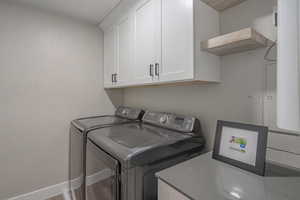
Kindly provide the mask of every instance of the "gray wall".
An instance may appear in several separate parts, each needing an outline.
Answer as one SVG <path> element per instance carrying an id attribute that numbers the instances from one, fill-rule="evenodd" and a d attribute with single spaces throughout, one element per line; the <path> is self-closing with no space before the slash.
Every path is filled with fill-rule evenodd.
<path id="1" fill-rule="evenodd" d="M 266 85 L 265 80 L 266 63 L 263 58 L 266 49 L 252 51 L 223 57 L 222 60 L 221 73 L 222 83 L 220 84 L 185 86 L 134 88 L 126 89 L 125 94 L 124 101 L 126 105 L 146 107 L 153 110 L 173 112 L 197 116 L 201 120 L 204 132 L 207 139 L 209 150 L 212 146 L 215 132 L 216 120 L 230 120 L 239 121 L 262 124 L 264 121 L 263 109 L 264 111 L 264 94 Z M 256 28 L 267 36 L 273 39 L 275 38 L 275 31 L 272 25 L 272 14 L 275 4 L 275 0 L 249 0 L 239 5 L 220 14 L 221 24 L 221 33 L 227 33 L 251 26 Z"/>
<path id="2" fill-rule="evenodd" d="M 113 101 L 123 98 L 110 96 L 103 90 L 102 72 L 103 68 L 103 33 L 95 26 L 83 24 L 64 17 L 57 16 L 46 12 L 42 12 L 26 7 L 21 7 L 1 1 L 0 6 L 0 125 L 0 178 L 0 199 L 4 199 L 62 182 L 67 180 L 68 171 L 68 134 L 69 124 L 71 120 L 80 116 L 108 113 L 112 113 L 114 109 Z"/>

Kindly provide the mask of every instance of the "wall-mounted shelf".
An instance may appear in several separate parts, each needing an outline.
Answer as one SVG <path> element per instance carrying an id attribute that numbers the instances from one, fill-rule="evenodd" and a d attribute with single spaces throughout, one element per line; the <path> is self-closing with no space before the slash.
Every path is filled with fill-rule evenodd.
<path id="1" fill-rule="evenodd" d="M 242 52 L 259 48 L 266 47 L 268 44 L 269 40 L 261 34 L 252 28 L 247 28 L 239 31 L 238 31 L 220 36 L 204 41 L 201 42 L 201 46 L 202 50 L 209 52 L 216 55 L 221 56 L 230 54 L 235 53 Z"/>
<path id="2" fill-rule="evenodd" d="M 219 11 L 222 11 L 228 8 L 230 8 L 235 6 L 247 0 L 200 0 L 202 1 L 215 9 Z"/>

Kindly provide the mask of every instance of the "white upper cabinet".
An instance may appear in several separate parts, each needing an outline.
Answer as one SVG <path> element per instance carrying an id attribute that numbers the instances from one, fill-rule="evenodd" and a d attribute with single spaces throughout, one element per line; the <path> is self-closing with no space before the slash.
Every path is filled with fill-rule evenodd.
<path id="1" fill-rule="evenodd" d="M 116 27 L 117 33 L 116 45 L 117 69 L 117 82 L 109 87 L 105 83 L 106 88 L 115 87 L 123 87 L 156 84 L 170 84 L 180 82 L 220 82 L 220 58 L 203 51 L 200 45 L 202 40 L 206 40 L 219 34 L 219 13 L 201 1 L 197 0 L 124 0 L 104 20 L 100 26 L 105 31 L 112 26 Z M 129 13 L 128 17 L 124 17 L 125 13 Z"/>
<path id="2" fill-rule="evenodd" d="M 194 79 L 194 42 L 193 5 L 193 0 L 162 0 L 162 62 L 159 67 L 160 71 L 159 77 L 160 81 L 166 82 L 173 81 L 189 79 Z"/>
<path id="3" fill-rule="evenodd" d="M 113 87 L 115 83 L 115 74 L 117 74 L 116 55 L 116 31 L 114 27 L 109 27 L 104 33 L 104 87 L 109 88 L 109 87 Z"/>
<path id="4" fill-rule="evenodd" d="M 139 2 L 134 9 L 134 69 L 133 74 L 134 82 L 138 84 L 141 83 L 141 84 L 152 83 L 154 76 L 154 63 L 160 63 L 161 55 L 161 46 L 160 35 L 161 21 L 160 17 L 161 9 L 161 0 L 144 0 Z"/>
<path id="5" fill-rule="evenodd" d="M 277 81 L 277 124 L 279 128 L 284 129 L 295 131 L 300 131 L 300 62 L 299 64 L 300 56 L 300 38 L 299 40 L 300 32 L 300 4 L 299 0 L 279 0 L 278 3 L 278 58 Z"/>
<path id="6" fill-rule="evenodd" d="M 117 85 L 121 85 L 130 84 L 131 79 L 132 77 L 131 73 L 133 69 L 132 70 L 133 62 L 133 42 L 132 38 L 134 28 L 133 23 L 132 16 L 128 15 L 120 20 L 117 24 L 116 26 L 117 38 L 117 71 L 118 71 L 116 79 L 116 83 Z"/>

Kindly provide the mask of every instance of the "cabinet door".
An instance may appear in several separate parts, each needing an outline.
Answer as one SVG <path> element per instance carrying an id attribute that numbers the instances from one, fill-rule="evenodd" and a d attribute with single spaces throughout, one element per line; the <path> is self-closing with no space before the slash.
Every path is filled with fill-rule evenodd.
<path id="1" fill-rule="evenodd" d="M 153 81 L 154 73 L 154 65 L 156 62 L 160 62 L 161 56 L 161 0 L 143 0 L 135 7 L 134 12 L 134 70 L 133 72 L 135 83 L 140 84 L 146 83 L 150 83 Z"/>
<path id="2" fill-rule="evenodd" d="M 133 62 L 133 17 L 132 17 L 128 15 L 120 20 L 116 25 L 117 29 L 117 72 L 118 70 L 117 79 L 117 83 L 115 83 L 119 86 L 125 85 L 130 83 L 131 75 L 132 71 L 134 70 L 132 68 Z"/>
<path id="3" fill-rule="evenodd" d="M 112 78 L 113 74 L 117 73 L 116 70 L 116 32 L 114 27 L 112 27 L 110 28 L 104 32 L 104 87 L 106 88 L 113 87 L 114 85 Z"/>
<path id="4" fill-rule="evenodd" d="M 194 46 L 193 13 L 193 0 L 163 0 L 162 3 L 162 63 L 159 68 L 160 68 L 160 72 L 159 77 L 160 81 L 166 82 L 171 81 L 177 81 L 194 78 Z"/>
<path id="5" fill-rule="evenodd" d="M 165 183 L 160 180 L 158 180 L 158 200 L 191 200 L 185 196 L 174 189 Z"/>
<path id="6" fill-rule="evenodd" d="M 300 9 L 300 4 L 299 0 L 278 0 L 278 45 L 277 80 L 277 124 L 279 128 L 284 129 L 295 131 L 299 131 L 300 129 L 300 62 L 299 64 L 300 56 Z"/>

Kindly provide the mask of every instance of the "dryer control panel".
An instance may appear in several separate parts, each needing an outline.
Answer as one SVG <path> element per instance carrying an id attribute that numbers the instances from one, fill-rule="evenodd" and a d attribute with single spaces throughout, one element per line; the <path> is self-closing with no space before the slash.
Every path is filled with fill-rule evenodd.
<path id="1" fill-rule="evenodd" d="M 144 122 L 162 127 L 170 129 L 177 131 L 184 132 L 188 133 L 193 132 L 195 124 L 197 119 L 195 117 L 180 115 L 168 113 L 164 113 L 147 111 L 146 112 L 143 118 L 143 122 Z"/>

